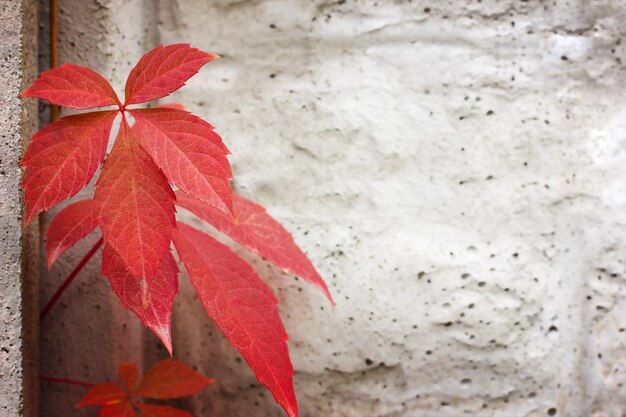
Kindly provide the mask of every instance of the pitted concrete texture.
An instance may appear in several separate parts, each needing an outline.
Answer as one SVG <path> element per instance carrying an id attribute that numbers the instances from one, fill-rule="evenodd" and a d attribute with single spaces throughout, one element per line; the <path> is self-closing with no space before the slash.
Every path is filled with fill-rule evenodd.
<path id="1" fill-rule="evenodd" d="M 289 336 L 301 417 L 542 417 L 622 417 L 626 411 L 626 105 L 625 35 L 626 1 L 604 0 L 361 1 L 191 0 L 143 2 L 65 0 L 65 61 L 94 66 L 109 77 L 115 67 L 116 88 L 143 50 L 158 43 L 187 42 L 225 57 L 208 65 L 172 98 L 215 125 L 231 150 L 236 191 L 261 203 L 290 229 L 328 282 L 338 304 L 333 310 L 317 290 L 242 252 L 276 291 Z M 93 264 L 53 316 L 44 344 L 53 350 L 44 356 L 44 366 L 94 381 L 113 377 L 116 358 L 135 358 L 137 320 L 121 310 Z M 284 415 L 204 313 L 183 273 L 174 316 L 174 355 L 216 379 L 216 383 L 201 394 L 180 402 L 198 416 L 271 417 Z M 80 415 L 66 405 L 83 394 L 74 387 L 52 387 L 45 401 L 52 416 Z M 88 246 L 83 246 L 59 263 L 50 280 L 58 283 Z M 152 335 L 143 338 L 145 366 L 164 353 Z M 180 213 L 189 223 L 201 225 L 187 213 Z"/>
<path id="2" fill-rule="evenodd" d="M 0 0 L 0 77 L 2 84 L 0 91 L 0 297 L 0 411 L 1 417 L 34 416 L 38 413 L 37 399 L 39 386 L 38 373 L 38 304 L 37 300 L 38 256 L 36 226 L 22 230 L 22 207 L 20 183 L 22 174 L 19 164 L 24 146 L 36 127 L 37 115 L 37 104 L 22 102 L 17 95 L 36 77 L 36 53 L 37 49 L 36 2 L 27 0 L 19 1 Z"/>

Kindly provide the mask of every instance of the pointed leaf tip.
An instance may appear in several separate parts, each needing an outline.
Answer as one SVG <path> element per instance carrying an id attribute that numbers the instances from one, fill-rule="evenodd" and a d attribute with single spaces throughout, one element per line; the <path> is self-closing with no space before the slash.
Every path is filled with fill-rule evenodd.
<path id="1" fill-rule="evenodd" d="M 64 64 L 43 72 L 28 89 L 21 93 L 19 97 L 35 97 L 45 100 L 62 107 L 77 109 L 88 109 L 92 108 L 119 105 L 119 100 L 111 85 L 101 75 L 89 68 L 71 64 Z"/>
<path id="2" fill-rule="evenodd" d="M 212 55 L 192 47 L 188 44 L 175 44 L 166 46 L 160 45 L 142 56 L 130 73 L 125 86 L 125 105 L 142 103 L 164 97 L 182 87 L 189 78 L 196 74 L 202 66 L 214 59 Z"/>
<path id="3" fill-rule="evenodd" d="M 226 156 L 229 151 L 211 125 L 191 113 L 173 108 L 161 108 L 134 110 L 130 111 L 136 122 L 132 129 L 135 131 L 143 146 L 168 179 L 179 188 L 221 211 L 234 217 L 231 185 L 229 180 L 232 176 L 232 171 Z"/>
<path id="4" fill-rule="evenodd" d="M 88 199 L 78 201 L 67 206 L 55 216 L 48 227 L 46 234 L 46 248 L 48 269 L 50 269 L 53 263 L 67 250 L 90 233 L 97 227 L 97 223 L 93 215 L 93 200 Z"/>
<path id="5" fill-rule="evenodd" d="M 139 368 L 134 363 L 130 363 L 124 362 L 118 368 L 118 374 L 120 378 L 123 382 L 130 393 L 134 392 L 138 382 L 140 373 Z"/>
<path id="6" fill-rule="evenodd" d="M 297 417 L 297 403 L 293 386 L 293 368 L 289 357 L 286 333 L 277 309 L 278 301 L 270 289 L 247 263 L 226 246 L 218 242 L 210 236 L 190 226 L 179 222 L 173 234 L 174 245 L 196 291 L 207 313 L 215 322 L 232 346 L 238 350 L 254 372 L 260 382 L 268 388 L 276 400 L 290 416 Z"/>
<path id="7" fill-rule="evenodd" d="M 205 377 L 189 367 L 182 362 L 172 359 L 167 359 L 159 362 L 146 372 L 137 389 L 134 395 L 155 399 L 168 399 L 177 398 L 194 394 L 198 392 L 214 381 Z"/>
<path id="8" fill-rule="evenodd" d="M 41 212 L 54 206 L 63 200 L 76 194 L 89 182 L 104 158 L 113 121 L 116 115 L 115 111 L 103 111 L 67 116 L 47 125 L 33 136 L 20 164 L 26 167 L 22 183 L 26 205 L 25 224 L 29 223 Z"/>
<path id="9" fill-rule="evenodd" d="M 181 207 L 190 211 L 247 249 L 258 254 L 265 259 L 287 272 L 293 274 L 318 287 L 334 306 L 334 301 L 326 284 L 304 252 L 299 248 L 291 235 L 284 227 L 268 214 L 265 208 L 233 192 L 233 206 L 238 218 L 234 221 L 222 212 L 185 193 L 176 191 L 176 204 Z"/>
<path id="10" fill-rule="evenodd" d="M 123 390 L 119 384 L 111 382 L 103 382 L 92 386 L 79 402 L 74 406 L 77 408 L 94 405 L 106 405 L 119 403 L 127 397 L 127 393 Z"/>
<path id="11" fill-rule="evenodd" d="M 172 356 L 171 323 L 172 308 L 175 296 L 178 292 L 178 267 L 174 258 L 168 249 L 159 266 L 153 279 L 147 280 L 134 277 L 128 270 L 124 262 L 114 250 L 107 245 L 104 250 L 102 263 L 103 267 L 103 274 L 108 277 L 111 287 L 123 306 L 134 312 L 144 325 L 150 329 L 162 342 Z"/>

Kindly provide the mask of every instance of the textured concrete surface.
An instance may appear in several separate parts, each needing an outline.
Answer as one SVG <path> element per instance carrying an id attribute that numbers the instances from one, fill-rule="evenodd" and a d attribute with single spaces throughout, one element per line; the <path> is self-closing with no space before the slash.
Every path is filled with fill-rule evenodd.
<path id="1" fill-rule="evenodd" d="M 332 310 L 317 291 L 246 254 L 277 292 L 290 340 L 302 417 L 398 417 L 519 416 L 622 417 L 626 409 L 626 266 L 626 177 L 625 36 L 626 2 L 605 0 L 453 1 L 273 1 L 193 0 L 142 2 L 63 0 L 63 61 L 95 66 L 121 90 L 121 81 L 142 50 L 157 43 L 187 42 L 225 57 L 209 65 L 173 98 L 214 124 L 231 148 L 236 190 L 262 203 L 289 228 L 329 282 L 338 304 Z M 43 368 L 92 381 L 112 376 L 117 359 L 142 359 L 136 349 L 143 345 L 145 365 L 164 353 L 152 335 L 137 336 L 137 320 L 119 308 L 93 263 L 45 326 Z M 203 394 L 182 402 L 200 416 L 282 416 L 279 409 L 205 316 L 184 278 L 174 317 L 175 355 L 218 381 Z M 43 393 L 51 416 L 96 415 L 74 411 L 67 405 L 81 396 L 81 388 L 53 386 Z M 54 268 L 47 283 L 58 283 L 87 248 L 85 244 Z"/>
<path id="2" fill-rule="evenodd" d="M 36 416 L 38 408 L 38 287 L 38 241 L 36 224 L 26 230 L 22 229 L 22 205 L 20 184 L 22 173 L 18 163 L 21 158 L 24 146 L 35 129 L 37 121 L 37 104 L 22 102 L 17 95 L 36 77 L 37 25 L 36 2 L 28 0 L 18 1 L 0 0 L 0 77 L 2 84 L 0 92 L 0 318 L 0 413 L 1 417 Z"/>

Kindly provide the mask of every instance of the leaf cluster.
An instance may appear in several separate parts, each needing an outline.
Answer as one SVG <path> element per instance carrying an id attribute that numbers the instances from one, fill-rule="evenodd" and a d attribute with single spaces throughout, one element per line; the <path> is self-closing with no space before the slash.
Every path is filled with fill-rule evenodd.
<path id="1" fill-rule="evenodd" d="M 229 151 L 213 126 L 175 104 L 140 109 L 137 105 L 165 97 L 179 88 L 205 64 L 219 57 L 184 44 L 157 47 L 143 56 L 128 75 L 123 103 L 105 78 L 88 68 L 67 64 L 44 72 L 21 96 L 40 98 L 62 107 L 81 110 L 110 107 L 114 108 L 69 115 L 49 124 L 34 135 L 21 163 L 25 168 L 23 183 L 26 205 L 26 224 L 36 218 L 38 214 L 77 194 L 101 168 L 92 198 L 75 201 L 61 210 L 51 222 L 46 234 L 49 268 L 66 250 L 97 229 L 101 231 L 104 244 L 101 269 L 123 306 L 134 312 L 141 321 L 159 337 L 168 350 L 172 353 L 171 326 L 172 307 L 178 288 L 178 267 L 171 250 L 173 244 L 206 311 L 289 415 L 297 417 L 297 405 L 293 385 L 293 370 L 287 348 L 287 335 L 278 313 L 276 297 L 250 266 L 234 252 L 211 236 L 176 219 L 176 206 L 187 209 L 247 249 L 257 253 L 283 270 L 296 275 L 318 287 L 333 302 L 328 288 L 310 261 L 296 244 L 290 234 L 259 205 L 231 191 L 232 171 L 227 157 Z M 121 124 L 108 157 L 109 140 L 117 117 Z M 147 404 L 142 411 L 145 415 L 164 416 L 149 410 Z"/>
<path id="2" fill-rule="evenodd" d="M 168 359 L 156 363 L 141 379 L 139 368 L 133 363 L 122 363 L 117 370 L 122 383 L 106 382 L 93 385 L 75 407 L 100 406 L 99 417 L 136 417 L 136 409 L 140 412 L 142 417 L 192 417 L 191 413 L 165 405 L 141 402 L 142 398 L 161 400 L 172 399 L 191 395 L 197 393 L 207 385 L 213 383 L 212 379 L 204 377 L 179 361 Z"/>

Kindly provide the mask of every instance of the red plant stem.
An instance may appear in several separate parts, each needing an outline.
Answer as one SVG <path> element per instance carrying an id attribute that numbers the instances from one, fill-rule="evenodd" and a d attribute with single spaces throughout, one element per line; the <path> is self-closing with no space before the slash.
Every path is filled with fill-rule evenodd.
<path id="1" fill-rule="evenodd" d="M 50 68 L 55 68 L 58 64 L 58 7 L 57 0 L 50 0 L 50 32 L 49 36 L 50 48 Z M 55 105 L 51 105 L 50 121 L 53 122 L 57 120 L 59 116 L 59 107 Z"/>
<path id="2" fill-rule="evenodd" d="M 83 386 L 87 387 L 91 387 L 94 385 L 93 384 L 85 382 L 62 378 L 43 376 L 42 375 L 41 380 L 49 382 L 63 383 L 67 384 Z"/>
<path id="3" fill-rule="evenodd" d="M 44 321 L 43 320 L 58 300 L 62 294 L 67 288 L 78 274 L 91 258 L 98 250 L 103 243 L 103 239 L 101 237 L 83 258 L 66 279 L 43 309 L 40 315 L 40 321 Z"/>
<path id="4" fill-rule="evenodd" d="M 58 66 L 58 0 L 50 0 L 49 5 L 49 61 L 50 59 L 49 66 L 51 68 Z M 58 106 L 50 103 L 50 121 L 51 123 L 55 121 L 59 118 L 60 110 Z M 40 237 L 44 237 L 44 229 L 46 217 L 45 211 L 38 215 L 39 223 L 39 233 Z"/>

